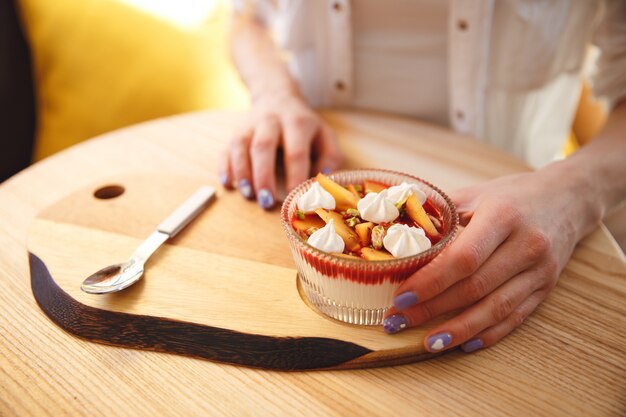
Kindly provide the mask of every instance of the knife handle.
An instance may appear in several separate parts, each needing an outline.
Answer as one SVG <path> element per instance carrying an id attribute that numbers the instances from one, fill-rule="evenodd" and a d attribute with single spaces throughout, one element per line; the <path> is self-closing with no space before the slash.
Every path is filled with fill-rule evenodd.
<path id="1" fill-rule="evenodd" d="M 171 238 L 177 234 L 202 211 L 215 194 L 216 191 L 214 187 L 210 186 L 203 186 L 194 193 L 162 222 L 158 225 L 157 230 L 166 234 Z"/>

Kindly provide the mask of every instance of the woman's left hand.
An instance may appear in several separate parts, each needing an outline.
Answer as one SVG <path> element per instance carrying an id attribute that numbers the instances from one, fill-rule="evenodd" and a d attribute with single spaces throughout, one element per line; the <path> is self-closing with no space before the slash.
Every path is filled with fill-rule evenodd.
<path id="1" fill-rule="evenodd" d="M 595 227 L 599 219 L 594 209 L 593 197 L 577 184 L 574 173 L 549 168 L 542 171 L 507 176 L 455 192 L 451 196 L 457 207 L 464 230 L 449 247 L 430 263 L 410 277 L 395 293 L 394 306 L 386 315 L 384 327 L 388 333 L 394 333 L 408 327 L 418 326 L 440 316 L 457 311 L 455 316 L 438 325 L 425 336 L 424 345 L 428 351 L 435 352 L 458 346 L 468 352 L 493 345 L 521 324 L 546 297 L 555 286 L 578 241 Z"/>

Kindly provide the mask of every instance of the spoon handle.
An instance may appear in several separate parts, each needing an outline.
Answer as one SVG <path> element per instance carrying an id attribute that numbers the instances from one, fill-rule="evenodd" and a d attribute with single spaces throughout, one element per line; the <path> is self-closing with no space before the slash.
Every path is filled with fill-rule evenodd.
<path id="1" fill-rule="evenodd" d="M 216 191 L 214 187 L 210 186 L 204 186 L 199 189 L 183 203 L 161 223 L 157 227 L 157 231 L 167 234 L 171 239 L 179 232 L 192 220 L 201 212 L 215 194 Z"/>

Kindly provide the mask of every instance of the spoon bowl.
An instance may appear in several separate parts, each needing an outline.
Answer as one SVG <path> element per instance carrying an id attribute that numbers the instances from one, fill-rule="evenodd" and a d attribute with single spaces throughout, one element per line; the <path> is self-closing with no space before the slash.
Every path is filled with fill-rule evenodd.
<path id="1" fill-rule="evenodd" d="M 108 266 L 96 272 L 83 281 L 81 285 L 81 289 L 86 292 L 94 294 L 101 294 L 119 291 L 124 289 L 132 285 L 141 279 L 144 273 L 144 265 L 132 259 L 127 262 Z"/>

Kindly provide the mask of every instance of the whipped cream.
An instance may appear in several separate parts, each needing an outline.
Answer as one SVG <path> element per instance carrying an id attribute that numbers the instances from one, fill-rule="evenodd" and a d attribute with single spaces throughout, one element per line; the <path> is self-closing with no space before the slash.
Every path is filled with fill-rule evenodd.
<path id="1" fill-rule="evenodd" d="M 399 185 L 390 187 L 386 190 L 387 194 L 387 198 L 391 200 L 395 204 L 402 204 L 409 198 L 411 194 L 415 194 L 422 206 L 426 200 L 426 195 L 420 188 L 417 184 L 411 184 L 404 182 Z"/>
<path id="2" fill-rule="evenodd" d="M 327 253 L 342 253 L 345 247 L 345 244 L 343 240 L 336 232 L 334 228 L 334 221 L 332 218 L 324 227 L 316 231 L 308 238 L 307 243 L 320 250 Z"/>
<path id="3" fill-rule="evenodd" d="M 297 202 L 298 209 L 307 213 L 314 212 L 316 209 L 321 208 L 329 210 L 335 209 L 336 203 L 332 195 L 322 187 L 318 182 L 314 182 L 310 188 L 303 194 L 299 198 Z"/>
<path id="4" fill-rule="evenodd" d="M 391 222 L 399 216 L 399 211 L 392 200 L 387 198 L 387 189 L 379 193 L 372 192 L 367 194 L 363 198 L 358 201 L 357 207 L 362 219 L 376 223 L 386 223 Z"/>
<path id="5" fill-rule="evenodd" d="M 412 256 L 431 248 L 431 241 L 427 238 L 423 229 L 402 224 L 394 224 L 388 229 L 383 241 L 385 249 L 391 253 L 394 257 L 398 258 Z"/>

